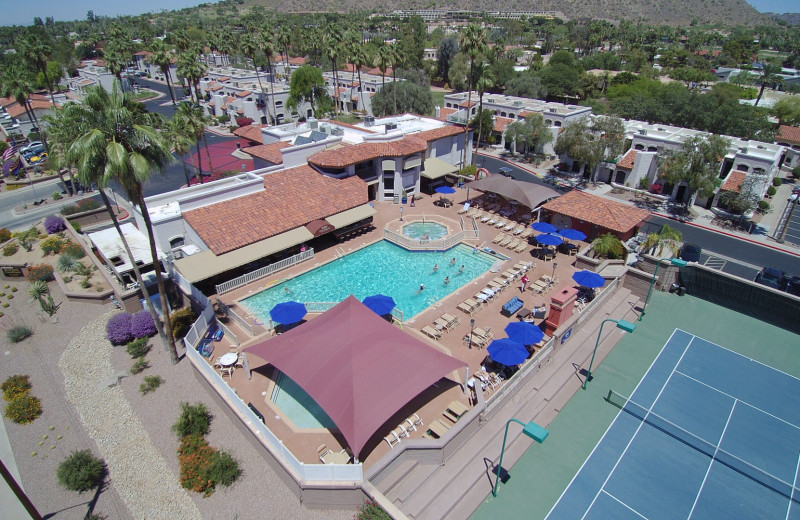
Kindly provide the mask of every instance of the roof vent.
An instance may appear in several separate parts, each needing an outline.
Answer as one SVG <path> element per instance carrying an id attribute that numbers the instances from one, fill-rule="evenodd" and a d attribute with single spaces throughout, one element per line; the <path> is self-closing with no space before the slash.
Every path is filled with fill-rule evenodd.
<path id="1" fill-rule="evenodd" d="M 394 123 L 388 123 L 385 125 L 385 129 L 387 133 L 390 131 L 396 130 L 397 128 L 397 123 L 393 122 Z"/>
<path id="2" fill-rule="evenodd" d="M 344 134 L 344 129 L 340 127 L 337 126 L 332 128 L 330 134 L 333 136 L 343 136 Z"/>
<path id="3" fill-rule="evenodd" d="M 370 127 L 374 126 L 375 120 L 374 116 L 370 115 L 366 115 L 364 119 L 364 123 L 365 127 Z"/>
<path id="4" fill-rule="evenodd" d="M 639 129 L 639 134 L 642 135 L 647 135 L 647 129 Z"/>

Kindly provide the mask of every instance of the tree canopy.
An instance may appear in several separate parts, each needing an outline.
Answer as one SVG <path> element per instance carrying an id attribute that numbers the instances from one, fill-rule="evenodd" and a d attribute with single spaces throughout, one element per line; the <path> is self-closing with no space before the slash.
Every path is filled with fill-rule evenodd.
<path id="1" fill-rule="evenodd" d="M 615 117 L 602 116 L 598 117 L 585 117 L 566 125 L 558 137 L 555 147 L 555 152 L 560 155 L 566 155 L 585 165 L 590 177 L 594 179 L 598 165 L 604 160 L 617 158 L 624 150 L 625 130 L 623 121 Z"/>
<path id="2" fill-rule="evenodd" d="M 311 105 L 315 115 L 319 112 L 325 113 L 328 108 L 332 108 L 332 102 L 327 92 L 325 81 L 319 68 L 308 65 L 303 65 L 293 72 L 290 81 L 290 93 L 287 105 L 291 108 L 295 109 L 302 103 L 307 102 Z"/>
<path id="3" fill-rule="evenodd" d="M 522 121 L 518 120 L 513 122 L 506 128 L 505 137 L 506 141 L 513 144 L 518 150 L 522 149 L 526 155 L 531 152 L 537 152 L 541 150 L 544 145 L 553 140 L 553 135 L 541 114 L 537 113 L 527 117 Z"/>
<path id="4" fill-rule="evenodd" d="M 399 81 L 390 83 L 376 93 L 372 99 L 372 110 L 374 114 L 380 117 L 397 113 L 412 113 L 424 115 L 432 114 L 434 107 L 434 101 L 430 89 L 429 89 L 408 81 Z M 397 95 L 397 111 L 394 113 L 394 102 L 395 90 Z"/>
<path id="5" fill-rule="evenodd" d="M 698 194 L 704 197 L 712 196 L 720 183 L 719 172 L 722 159 L 727 153 L 730 145 L 730 140 L 717 135 L 704 136 L 698 135 L 686 139 L 679 149 L 666 151 L 658 156 L 660 177 L 670 184 L 677 185 L 683 182 L 687 184 L 688 190 L 686 197 L 686 202 L 691 202 L 694 194 Z"/>

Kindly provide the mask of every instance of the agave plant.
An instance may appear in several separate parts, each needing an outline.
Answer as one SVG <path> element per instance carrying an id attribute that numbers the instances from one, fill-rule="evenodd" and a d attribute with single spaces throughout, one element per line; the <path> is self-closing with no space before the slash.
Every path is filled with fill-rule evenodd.
<path id="1" fill-rule="evenodd" d="M 641 253 L 653 254 L 659 257 L 667 247 L 672 251 L 673 255 L 677 255 L 680 250 L 680 244 L 682 240 L 682 233 L 678 230 L 672 228 L 666 223 L 658 233 L 650 233 L 640 248 Z"/>
<path id="2" fill-rule="evenodd" d="M 62 254 L 59 258 L 57 264 L 58 269 L 62 272 L 73 272 L 77 270 L 80 263 L 75 257 L 66 254 Z"/>
<path id="3" fill-rule="evenodd" d="M 28 290 L 29 295 L 33 298 L 38 300 L 49 293 L 49 289 L 46 281 L 35 281 L 30 284 Z"/>
<path id="4" fill-rule="evenodd" d="M 619 238 L 610 233 L 597 237 L 592 243 L 592 247 L 596 255 L 610 259 L 619 259 L 623 258 L 625 250 L 623 245 Z"/>

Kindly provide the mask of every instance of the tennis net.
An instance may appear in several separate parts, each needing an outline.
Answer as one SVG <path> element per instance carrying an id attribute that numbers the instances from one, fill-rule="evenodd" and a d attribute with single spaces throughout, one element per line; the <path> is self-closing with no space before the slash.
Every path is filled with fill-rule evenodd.
<path id="1" fill-rule="evenodd" d="M 610 389 L 606 401 L 639 420 L 693 449 L 722 464 L 748 478 L 774 491 L 795 502 L 800 503 L 800 489 L 796 488 L 793 484 L 773 475 L 722 449 L 717 445 L 702 438 L 647 408 Z"/>

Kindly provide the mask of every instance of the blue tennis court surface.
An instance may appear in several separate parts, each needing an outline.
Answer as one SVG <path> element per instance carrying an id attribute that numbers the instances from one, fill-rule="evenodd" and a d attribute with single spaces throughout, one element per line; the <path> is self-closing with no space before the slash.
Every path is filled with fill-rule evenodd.
<path id="1" fill-rule="evenodd" d="M 622 410 L 548 515 L 548 519 L 671 519 L 681 518 L 747 519 L 800 519 L 800 489 L 798 485 L 800 457 L 800 379 L 760 363 L 686 332 L 676 329 L 630 398 L 611 392 L 604 406 L 617 405 Z"/>

